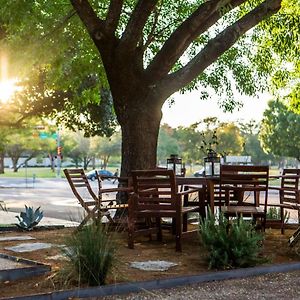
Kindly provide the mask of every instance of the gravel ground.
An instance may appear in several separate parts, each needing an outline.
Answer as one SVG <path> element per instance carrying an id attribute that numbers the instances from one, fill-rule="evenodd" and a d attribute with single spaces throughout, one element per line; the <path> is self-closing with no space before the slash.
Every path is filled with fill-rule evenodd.
<path id="1" fill-rule="evenodd" d="M 218 300 L 229 299 L 239 299 L 243 300 L 248 299 L 300 299 L 300 271 L 293 272 L 269 274 L 267 275 L 235 280 L 229 280 L 214 282 L 204 283 L 170 289 L 147 291 L 139 293 L 120 296 L 113 296 L 101 298 L 107 300 L 115 299 L 140 299 L 138 300 L 163 299 L 169 300 L 184 299 L 186 300 L 191 299 L 214 299 Z M 101 299 L 99 298 L 92 298 L 95 299 Z"/>

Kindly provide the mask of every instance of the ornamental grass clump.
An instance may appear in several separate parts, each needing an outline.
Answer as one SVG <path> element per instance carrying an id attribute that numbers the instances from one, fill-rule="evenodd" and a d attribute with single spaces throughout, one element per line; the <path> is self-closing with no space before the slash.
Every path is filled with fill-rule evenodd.
<path id="1" fill-rule="evenodd" d="M 100 223 L 96 224 L 92 224 L 84 227 L 82 230 L 75 233 L 68 237 L 66 241 L 66 247 L 62 250 L 68 259 L 67 264 L 61 274 L 65 284 L 71 281 L 76 281 L 79 283 L 86 283 L 92 286 L 105 284 L 107 276 L 114 265 L 116 258 L 115 252 L 116 248 L 114 240 L 107 230 L 105 226 Z"/>
<path id="2" fill-rule="evenodd" d="M 200 220 L 199 230 L 201 239 L 204 246 L 207 249 L 208 253 L 209 268 L 224 269 L 239 267 L 249 267 L 260 263 L 267 262 L 266 258 L 261 256 L 261 247 L 263 239 L 263 235 L 255 230 L 254 226 L 251 222 L 243 220 L 243 218 L 233 220 L 230 224 L 228 220 L 221 214 L 216 218 L 210 211 L 206 220 Z"/>

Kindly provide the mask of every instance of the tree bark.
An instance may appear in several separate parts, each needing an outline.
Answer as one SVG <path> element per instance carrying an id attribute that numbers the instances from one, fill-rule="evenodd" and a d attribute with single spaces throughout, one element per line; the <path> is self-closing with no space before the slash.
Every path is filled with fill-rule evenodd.
<path id="1" fill-rule="evenodd" d="M 140 98 L 135 100 L 139 104 L 128 108 L 123 114 L 119 121 L 122 129 L 122 159 L 121 176 L 130 176 L 131 170 L 142 169 L 148 169 L 155 168 L 157 163 L 157 158 L 156 153 L 159 129 L 162 115 L 161 110 L 161 105 L 159 108 L 154 105 L 145 106 Z"/>
<path id="2" fill-rule="evenodd" d="M 0 152 L 0 174 L 4 174 L 4 152 Z"/>

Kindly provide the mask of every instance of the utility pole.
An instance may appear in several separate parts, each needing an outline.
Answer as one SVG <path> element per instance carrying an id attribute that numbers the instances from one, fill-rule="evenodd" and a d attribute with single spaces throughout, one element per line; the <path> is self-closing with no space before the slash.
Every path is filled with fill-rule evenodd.
<path id="1" fill-rule="evenodd" d="M 61 152 L 62 154 L 61 140 L 59 128 L 57 130 L 57 139 L 56 137 L 57 145 L 57 172 L 56 177 L 60 178 L 61 176 L 60 172 L 61 170 Z"/>

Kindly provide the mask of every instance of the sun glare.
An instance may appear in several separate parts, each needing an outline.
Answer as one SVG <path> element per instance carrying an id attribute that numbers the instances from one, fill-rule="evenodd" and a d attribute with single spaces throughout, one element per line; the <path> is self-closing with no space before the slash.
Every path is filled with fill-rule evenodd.
<path id="1" fill-rule="evenodd" d="M 9 101 L 9 100 L 18 89 L 18 88 L 16 85 L 16 80 L 12 79 L 10 80 L 5 80 L 0 82 L 0 102 L 5 103 Z"/>

